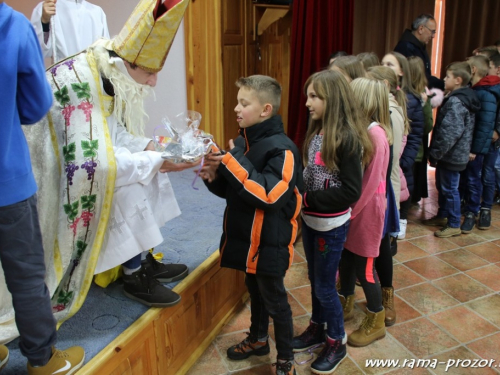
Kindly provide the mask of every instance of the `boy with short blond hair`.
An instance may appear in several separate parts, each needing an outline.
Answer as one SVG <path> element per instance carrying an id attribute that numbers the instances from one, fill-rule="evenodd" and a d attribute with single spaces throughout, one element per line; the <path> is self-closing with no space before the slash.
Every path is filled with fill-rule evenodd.
<path id="1" fill-rule="evenodd" d="M 293 259 L 293 246 L 297 231 L 297 219 L 302 203 L 301 193 L 303 189 L 302 166 L 299 150 L 285 134 L 281 118 L 277 113 L 280 104 L 281 88 L 277 81 L 267 76 L 255 75 L 240 79 L 235 83 L 239 88 L 235 110 L 240 136 L 229 142 L 229 152 L 216 155 L 210 154 L 200 173 L 210 191 L 220 197 L 225 198 L 227 202 L 220 248 L 221 266 L 244 271 L 246 275 L 245 281 L 251 298 L 251 323 L 249 335 L 240 343 L 229 348 L 226 355 L 232 360 L 241 360 L 253 355 L 265 355 L 269 353 L 268 334 L 269 316 L 273 317 L 277 352 L 276 375 L 295 374 L 292 344 L 293 333 L 292 316 L 284 284 L 284 276 Z"/>
<path id="2" fill-rule="evenodd" d="M 499 137 L 494 134 L 495 130 L 498 104 L 500 100 L 500 77 L 488 75 L 490 61 L 487 57 L 480 55 L 468 58 L 472 74 L 471 85 L 480 103 L 480 109 L 475 115 L 475 124 L 468 166 L 462 176 L 466 181 L 464 194 L 466 201 L 464 220 L 461 227 L 462 233 L 470 233 L 476 224 L 476 218 L 478 214 L 477 227 L 483 230 L 489 229 L 491 222 L 491 209 L 493 204 L 495 191 L 495 164 L 498 153 L 493 142 Z"/>
<path id="3" fill-rule="evenodd" d="M 475 120 L 474 113 L 480 108 L 480 104 L 474 92 L 468 86 L 471 76 L 471 68 L 467 62 L 454 62 L 447 67 L 446 76 L 444 80 L 445 88 L 449 93 L 445 98 L 438 113 L 429 150 L 429 161 L 431 166 L 436 167 L 436 187 L 439 193 L 438 198 L 439 209 L 437 215 L 431 219 L 423 221 L 425 225 L 443 226 L 443 228 L 435 232 L 435 236 L 443 238 L 460 235 L 460 200 L 458 186 L 459 186 L 460 172 L 466 168 L 468 162 Z"/>

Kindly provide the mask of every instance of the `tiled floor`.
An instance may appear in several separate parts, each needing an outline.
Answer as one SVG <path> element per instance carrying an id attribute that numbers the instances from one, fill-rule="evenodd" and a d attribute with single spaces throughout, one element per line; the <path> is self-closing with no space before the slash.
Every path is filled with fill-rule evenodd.
<path id="1" fill-rule="evenodd" d="M 434 178 L 432 170 L 429 174 L 429 198 L 422 200 L 419 207 L 414 207 L 410 214 L 406 239 L 398 242 L 398 253 L 394 258 L 394 285 L 396 293 L 397 324 L 387 329 L 387 337 L 364 348 L 348 347 L 348 356 L 334 372 L 340 374 L 445 374 L 444 365 L 439 365 L 435 368 L 366 368 L 366 359 L 435 359 L 440 362 L 456 359 L 478 359 L 495 360 L 492 368 L 472 368 L 452 367 L 446 374 L 500 374 L 500 207 L 494 207 L 492 214 L 492 228 L 486 231 L 474 229 L 471 234 L 445 239 L 434 238 L 433 232 L 436 228 L 422 226 L 420 221 L 436 214 L 437 193 L 434 188 Z M 225 353 L 228 347 L 242 340 L 248 330 L 250 314 L 248 303 L 230 321 L 187 374 L 191 375 L 256 374 L 273 374 L 276 354 L 272 340 L 270 356 L 254 357 L 241 361 L 228 360 Z M 311 311 L 310 290 L 302 244 L 296 244 L 296 253 L 294 262 L 285 279 L 294 318 L 294 329 L 296 334 L 301 333 L 308 324 Z M 356 287 L 357 298 L 355 319 L 346 323 L 346 330 L 349 335 L 360 323 L 364 315 L 364 295 L 361 288 Z M 309 363 L 297 366 L 297 375 L 310 374 Z M 308 359 L 308 353 L 296 354 L 296 362 Z M 482 366 L 484 362 L 476 362 Z"/>

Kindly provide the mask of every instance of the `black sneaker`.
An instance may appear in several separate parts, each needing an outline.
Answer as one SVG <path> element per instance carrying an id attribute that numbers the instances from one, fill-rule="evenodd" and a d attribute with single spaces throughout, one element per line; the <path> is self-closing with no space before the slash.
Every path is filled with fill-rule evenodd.
<path id="1" fill-rule="evenodd" d="M 474 213 L 470 212 L 466 212 L 464 216 L 464 220 L 460 228 L 462 232 L 462 233 L 466 234 L 471 233 L 472 230 L 475 224 L 475 217 Z"/>
<path id="2" fill-rule="evenodd" d="M 296 375 L 296 373 L 294 365 L 293 360 L 289 360 L 285 362 L 280 362 L 279 360 L 271 365 L 276 366 L 276 375 Z"/>
<path id="3" fill-rule="evenodd" d="M 252 355 L 261 356 L 269 354 L 270 350 L 268 339 L 264 341 L 259 341 L 256 337 L 249 333 L 247 333 L 248 337 L 238 344 L 234 345 L 227 349 L 227 357 L 234 360 L 242 360 L 247 358 Z"/>
<path id="4" fill-rule="evenodd" d="M 491 224 L 491 209 L 481 208 L 477 225 L 478 229 L 482 230 L 486 230 L 490 228 Z"/>
<path id="5" fill-rule="evenodd" d="M 347 356 L 346 343 L 343 343 L 343 340 L 334 340 L 328 337 L 327 336 L 326 345 L 320 353 L 315 361 L 311 365 L 311 371 L 316 374 L 329 374 L 333 372 L 344 358 Z"/>
<path id="6" fill-rule="evenodd" d="M 169 307 L 178 303 L 182 299 L 179 295 L 163 285 L 158 281 L 147 274 L 141 266 L 141 269 L 135 272 L 131 275 L 123 275 L 124 286 L 123 287 L 125 295 L 132 299 L 151 307 Z"/>
<path id="7" fill-rule="evenodd" d="M 300 352 L 308 349 L 316 345 L 325 343 L 325 332 L 324 325 L 322 324 L 315 323 L 311 321 L 309 325 L 306 329 L 301 335 L 293 337 L 292 343 L 292 347 L 294 352 Z"/>
<path id="8" fill-rule="evenodd" d="M 184 278 L 188 275 L 189 271 L 188 267 L 183 264 L 165 264 L 156 260 L 151 253 L 148 253 L 146 257 L 142 262 L 142 266 L 149 275 L 155 279 L 162 283 L 167 283 L 176 281 L 180 280 Z"/>

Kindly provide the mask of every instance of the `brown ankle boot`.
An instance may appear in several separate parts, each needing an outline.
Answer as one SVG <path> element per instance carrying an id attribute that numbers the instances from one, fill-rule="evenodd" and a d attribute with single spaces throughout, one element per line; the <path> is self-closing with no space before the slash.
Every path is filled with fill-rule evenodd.
<path id="1" fill-rule="evenodd" d="M 385 326 L 393 326 L 396 322 L 396 312 L 394 304 L 394 287 L 382 287 L 382 303 L 385 310 Z"/>
<path id="2" fill-rule="evenodd" d="M 347 298 L 339 294 L 339 298 L 343 309 L 344 321 L 347 321 L 353 318 L 354 314 L 354 303 L 355 295 L 353 295 L 347 296 Z"/>
<path id="3" fill-rule="evenodd" d="M 348 337 L 348 344 L 352 346 L 359 347 L 367 346 L 373 342 L 382 338 L 386 335 L 384 319 L 385 319 L 385 309 L 375 314 L 367 309 L 367 315 L 362 322 L 360 327 L 350 335 Z"/>

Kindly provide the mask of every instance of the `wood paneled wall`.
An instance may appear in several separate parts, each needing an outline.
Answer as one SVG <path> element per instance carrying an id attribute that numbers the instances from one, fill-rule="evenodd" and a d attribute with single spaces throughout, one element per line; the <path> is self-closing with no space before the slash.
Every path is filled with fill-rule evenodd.
<path id="1" fill-rule="evenodd" d="M 223 123 L 223 104 L 221 99 L 223 95 L 223 73 L 221 56 L 222 52 L 221 47 L 221 4 L 219 0 L 215 1 L 192 0 L 186 11 L 184 20 L 185 30 L 186 65 L 186 80 L 188 109 L 200 112 L 202 116 L 201 128 L 207 132 L 212 134 L 217 142 L 221 142 L 224 138 L 222 123 Z"/>
<path id="2" fill-rule="evenodd" d="M 256 25 L 264 10 L 256 7 L 251 0 L 214 0 L 210 1 L 192 0 L 185 15 L 185 32 L 187 75 L 188 109 L 193 109 L 201 113 L 203 117 L 201 128 L 213 135 L 221 147 L 226 147 L 230 138 L 236 138 L 238 127 L 234 111 L 237 101 L 238 88 L 234 84 L 239 77 L 255 74 L 264 74 L 274 77 L 281 83 L 283 91 L 280 113 L 286 126 L 287 122 L 290 60 L 291 13 L 273 24 L 258 38 L 254 36 Z M 257 59 L 259 49 L 261 58 Z"/>

